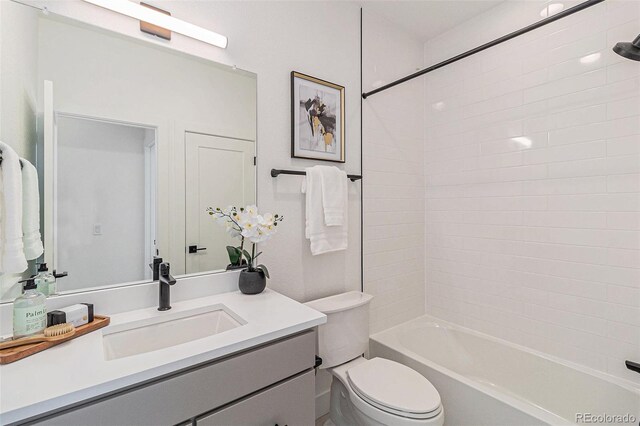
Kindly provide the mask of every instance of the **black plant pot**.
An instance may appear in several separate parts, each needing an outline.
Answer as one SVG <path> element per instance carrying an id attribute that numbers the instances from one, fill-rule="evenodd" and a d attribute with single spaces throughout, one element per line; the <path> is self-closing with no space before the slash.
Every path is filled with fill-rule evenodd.
<path id="1" fill-rule="evenodd" d="M 244 294 L 258 294 L 265 290 L 266 284 L 266 277 L 263 272 L 255 271 L 250 271 L 244 270 L 240 272 L 239 281 L 239 287 L 240 291 Z"/>

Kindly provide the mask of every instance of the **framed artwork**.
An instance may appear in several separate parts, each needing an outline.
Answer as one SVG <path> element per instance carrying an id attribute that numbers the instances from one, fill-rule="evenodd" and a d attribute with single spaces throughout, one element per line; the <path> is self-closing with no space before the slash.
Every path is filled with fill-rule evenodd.
<path id="1" fill-rule="evenodd" d="M 345 124 L 344 120 L 345 108 L 345 87 L 299 73 L 294 71 L 291 75 L 292 119 L 292 137 L 291 156 L 295 158 L 302 158 L 345 163 Z"/>

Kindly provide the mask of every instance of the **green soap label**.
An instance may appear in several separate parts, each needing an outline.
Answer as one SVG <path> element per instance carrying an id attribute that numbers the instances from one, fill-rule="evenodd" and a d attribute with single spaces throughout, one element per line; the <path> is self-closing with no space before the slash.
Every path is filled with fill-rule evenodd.
<path id="1" fill-rule="evenodd" d="M 38 333 L 46 328 L 47 316 L 47 311 L 45 306 L 35 306 L 31 307 L 24 307 L 14 308 L 13 322 L 14 332 L 14 336 L 23 336 Z"/>

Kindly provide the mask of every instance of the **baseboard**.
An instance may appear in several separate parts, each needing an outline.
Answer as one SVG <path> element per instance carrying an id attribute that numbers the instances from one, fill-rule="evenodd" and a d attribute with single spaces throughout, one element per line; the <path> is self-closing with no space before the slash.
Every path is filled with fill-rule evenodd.
<path id="1" fill-rule="evenodd" d="M 319 418 L 330 412 L 329 411 L 330 407 L 330 388 L 315 396 L 315 416 L 317 420 Z"/>

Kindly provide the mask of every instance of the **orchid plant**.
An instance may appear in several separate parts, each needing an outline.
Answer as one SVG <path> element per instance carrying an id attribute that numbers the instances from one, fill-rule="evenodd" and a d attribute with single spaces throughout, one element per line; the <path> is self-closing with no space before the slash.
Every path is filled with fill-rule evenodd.
<path id="1" fill-rule="evenodd" d="M 269 278 L 267 267 L 261 264 L 256 266 L 256 260 L 263 252 L 256 253 L 256 244 L 265 242 L 269 239 L 276 233 L 278 223 L 282 221 L 283 217 L 277 214 L 267 213 L 260 215 L 255 205 L 250 205 L 243 208 L 239 208 L 232 206 L 222 209 L 218 207 L 214 209 L 213 207 L 206 208 L 209 215 L 213 216 L 220 225 L 224 226 L 228 234 L 235 238 L 240 238 L 241 242 L 239 247 L 227 246 L 227 250 L 231 264 L 235 266 L 243 266 L 243 255 L 246 260 L 247 268 L 248 272 L 259 272 Z M 252 245 L 250 254 L 244 247 L 245 243 L 245 239 L 250 241 Z"/>

